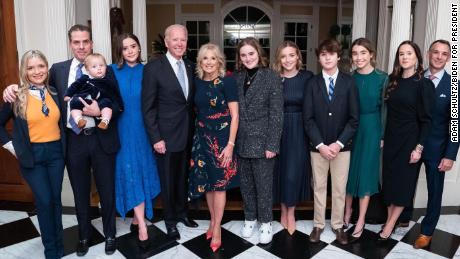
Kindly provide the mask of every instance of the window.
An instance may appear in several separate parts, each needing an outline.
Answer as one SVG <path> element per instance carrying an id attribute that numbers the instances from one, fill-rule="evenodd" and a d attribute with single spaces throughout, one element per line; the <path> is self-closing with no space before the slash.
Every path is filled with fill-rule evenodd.
<path id="1" fill-rule="evenodd" d="M 204 44 L 208 43 L 210 40 L 210 21 L 186 21 L 186 27 L 188 31 L 188 38 L 187 47 L 188 45 L 187 54 L 187 58 L 196 64 L 196 59 L 198 52 L 199 48 Z"/>
<path id="2" fill-rule="evenodd" d="M 224 32 L 223 39 L 224 53 L 227 60 L 227 70 L 233 71 L 235 67 L 236 49 L 240 39 L 243 39 L 247 37 L 253 37 L 258 39 L 268 58 L 270 54 L 270 44 L 271 26 L 269 17 L 264 12 L 257 8 L 249 6 L 245 6 L 234 9 L 224 19 Z"/>
<path id="3" fill-rule="evenodd" d="M 284 40 L 289 40 L 296 43 L 300 50 L 304 67 L 305 67 L 307 63 L 308 43 L 308 36 L 309 38 L 308 32 L 309 24 L 307 23 L 295 22 L 286 22 L 284 25 Z"/>

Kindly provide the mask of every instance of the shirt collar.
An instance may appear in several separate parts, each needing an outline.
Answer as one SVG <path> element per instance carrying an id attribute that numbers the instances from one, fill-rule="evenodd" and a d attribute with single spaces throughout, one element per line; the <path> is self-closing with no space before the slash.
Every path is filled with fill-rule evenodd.
<path id="1" fill-rule="evenodd" d="M 338 75 L 339 71 L 339 69 L 337 68 L 335 73 L 332 75 L 328 75 L 323 69 L 322 71 L 322 75 L 325 80 L 329 81 L 329 78 L 332 77 L 334 81 L 335 81 Z"/>
<path id="2" fill-rule="evenodd" d="M 444 75 L 445 71 L 445 70 L 443 69 L 433 75 L 435 76 L 435 77 L 440 80 Z M 431 76 L 431 72 L 428 68 L 424 74 L 425 77 L 428 78 L 429 78 L 430 74 Z"/>
<path id="3" fill-rule="evenodd" d="M 178 60 L 176 58 L 172 56 L 172 54 L 168 51 L 167 50 L 166 56 L 168 60 L 171 64 L 176 64 L 177 62 L 178 61 L 182 61 L 182 58 Z"/>

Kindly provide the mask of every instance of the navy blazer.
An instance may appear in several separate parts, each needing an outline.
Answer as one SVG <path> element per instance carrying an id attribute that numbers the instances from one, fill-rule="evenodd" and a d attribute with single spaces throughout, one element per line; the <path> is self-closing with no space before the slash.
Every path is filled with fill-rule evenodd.
<path id="1" fill-rule="evenodd" d="M 353 78 L 349 75 L 339 72 L 336 81 L 333 96 L 331 101 L 329 101 L 328 95 L 322 72 L 321 72 L 309 80 L 304 96 L 303 113 L 305 130 L 310 139 L 311 147 L 311 151 L 319 152 L 315 147 L 323 142 L 326 146 L 339 140 L 344 146 L 343 151 L 350 151 L 352 139 L 358 127 L 359 119 L 359 94 Z"/>
<path id="2" fill-rule="evenodd" d="M 96 134 L 100 142 L 102 149 L 108 154 L 116 153 L 120 147 L 117 124 L 117 118 L 123 110 L 123 105 L 118 84 L 111 67 L 107 66 L 106 78 L 109 80 L 113 80 L 115 88 L 114 91 L 119 97 L 113 103 L 111 122 L 106 130 L 103 130 L 96 127 Z M 53 86 L 57 89 L 59 100 L 62 100 L 64 105 L 61 105 L 61 113 L 62 119 L 65 123 L 67 119 L 67 102 L 64 102 L 64 95 L 68 87 L 68 80 L 70 68 L 73 59 L 53 64 L 50 69 L 49 74 L 49 84 Z"/>
<path id="3" fill-rule="evenodd" d="M 450 126 L 451 122 L 456 120 L 458 123 L 458 119 L 451 118 L 451 75 L 446 72 L 444 74 L 435 90 L 436 95 L 432 115 L 432 127 L 431 132 L 425 141 L 422 159 L 438 162 L 443 158 L 447 158 L 453 160 L 457 159 L 456 158 L 459 147 L 459 143 L 450 141 Z"/>
<path id="4" fill-rule="evenodd" d="M 6 103 L 2 103 L 0 107 L 0 144 L 3 145 L 12 140 L 13 145 L 19 162 L 22 167 L 29 168 L 34 168 L 34 156 L 30 139 L 27 121 L 20 117 L 15 116 L 13 111 L 12 104 Z M 65 157 L 66 147 L 65 132 L 62 120 L 59 120 L 59 124 L 63 154 L 63 157 Z M 5 127 L 7 123 L 13 117 L 13 125 L 12 136 L 9 135 Z M 54 101 L 58 107 L 62 107 L 62 101 L 61 103 L 57 95 L 51 95 Z M 50 87 L 51 91 L 56 92 L 56 88 Z"/>
<path id="5" fill-rule="evenodd" d="M 189 85 L 189 92 L 186 100 L 180 84 L 172 67 L 166 55 L 163 55 L 150 61 L 144 66 L 142 84 L 141 103 L 144 121 L 152 145 L 162 140 L 165 141 L 166 149 L 171 152 L 178 152 L 186 149 L 187 145 L 190 145 L 193 133 L 193 129 L 194 117 L 192 108 L 194 95 L 194 82 L 195 66 L 189 61 L 184 59 Z"/>

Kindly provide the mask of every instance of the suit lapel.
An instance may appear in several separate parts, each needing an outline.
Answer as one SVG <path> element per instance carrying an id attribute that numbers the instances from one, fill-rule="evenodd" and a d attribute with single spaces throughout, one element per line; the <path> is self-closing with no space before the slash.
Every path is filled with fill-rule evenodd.
<path id="1" fill-rule="evenodd" d="M 184 99 L 185 101 L 185 97 L 183 93 L 182 88 L 175 73 L 173 68 L 170 63 L 166 55 L 162 55 L 164 56 L 161 56 L 163 65 L 163 67 L 165 70 L 165 76 L 168 76 L 169 74 L 169 80 L 167 81 L 175 82 L 174 87 L 178 89 L 175 90 L 179 90 L 179 91 Z M 187 72 L 188 74 L 188 71 Z"/>
<path id="2" fill-rule="evenodd" d="M 189 61 L 187 60 L 186 62 L 184 59 L 184 62 L 186 69 L 188 80 L 188 92 L 187 101 L 191 101 L 192 96 L 193 98 L 194 88 L 194 74 L 193 67 Z"/>
<path id="3" fill-rule="evenodd" d="M 317 83 L 320 91 L 321 91 L 323 97 L 327 104 L 329 105 L 329 99 L 327 91 L 326 86 L 324 79 L 322 75 L 322 73 L 320 73 L 317 79 L 318 79 Z"/>

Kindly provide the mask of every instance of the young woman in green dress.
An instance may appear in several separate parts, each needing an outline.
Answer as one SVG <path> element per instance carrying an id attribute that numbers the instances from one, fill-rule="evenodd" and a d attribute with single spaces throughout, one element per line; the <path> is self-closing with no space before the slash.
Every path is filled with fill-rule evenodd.
<path id="1" fill-rule="evenodd" d="M 352 203 L 353 197 L 359 197 L 359 217 L 352 235 L 352 240 L 358 239 L 362 234 L 365 224 L 365 218 L 370 198 L 370 196 L 378 192 L 380 166 L 381 142 L 383 127 L 382 113 L 383 93 L 388 81 L 388 76 L 383 72 L 375 69 L 375 50 L 370 41 L 365 38 L 358 38 L 352 44 L 351 59 L 356 69 L 353 74 L 359 92 L 360 108 L 360 116 L 359 127 L 354 137 L 347 186 L 346 206 L 344 220 L 344 225 L 348 226 L 352 212 Z"/>

